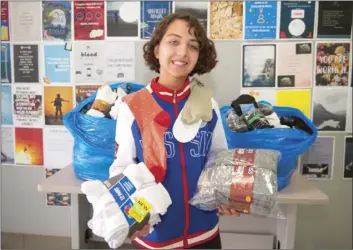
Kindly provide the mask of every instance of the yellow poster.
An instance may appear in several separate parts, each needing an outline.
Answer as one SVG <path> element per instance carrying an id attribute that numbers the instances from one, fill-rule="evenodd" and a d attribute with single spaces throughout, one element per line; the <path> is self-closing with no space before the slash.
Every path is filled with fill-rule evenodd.
<path id="1" fill-rule="evenodd" d="M 279 106 L 284 106 L 296 108 L 303 112 L 308 118 L 310 118 L 311 108 L 311 92 L 308 88 L 308 90 L 278 90 L 276 93 L 276 105 Z"/>

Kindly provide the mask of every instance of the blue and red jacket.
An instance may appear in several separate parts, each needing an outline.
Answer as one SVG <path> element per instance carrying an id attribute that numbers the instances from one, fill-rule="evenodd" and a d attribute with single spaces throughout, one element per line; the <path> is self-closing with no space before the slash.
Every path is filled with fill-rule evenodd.
<path id="1" fill-rule="evenodd" d="M 117 122 L 116 136 L 117 148 L 115 160 L 110 169 L 110 175 L 122 172 L 123 168 L 133 163 L 133 159 L 137 158 L 137 160 L 146 164 L 154 175 L 157 182 L 161 182 L 169 193 L 172 203 L 165 215 L 161 216 L 161 222 L 154 226 L 153 232 L 144 237 L 136 238 L 134 242 L 141 247 L 150 249 L 157 248 L 173 249 L 178 248 L 188 248 L 205 242 L 217 236 L 219 232 L 217 211 L 203 211 L 190 205 L 189 201 L 195 193 L 199 176 L 204 168 L 208 153 L 212 150 L 228 148 L 217 103 L 212 99 L 213 111 L 212 120 L 202 125 L 194 139 L 186 143 L 181 143 L 176 140 L 172 131 L 174 123 L 188 98 L 190 91 L 190 82 L 188 78 L 183 87 L 176 91 L 170 89 L 158 83 L 158 77 L 143 89 L 127 96 L 120 107 Z"/>

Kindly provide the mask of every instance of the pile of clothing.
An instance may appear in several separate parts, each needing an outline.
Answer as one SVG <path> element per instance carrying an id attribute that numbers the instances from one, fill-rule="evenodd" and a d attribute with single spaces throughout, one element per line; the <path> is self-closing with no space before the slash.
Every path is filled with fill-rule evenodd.
<path id="1" fill-rule="evenodd" d="M 312 130 L 308 127 L 304 121 L 297 117 L 287 116 L 279 116 L 274 110 L 272 105 L 263 103 L 261 102 L 257 102 L 253 96 L 246 94 L 241 94 L 236 100 L 232 101 L 231 105 L 232 109 L 228 110 L 226 117 L 227 125 L 231 131 L 236 132 L 242 133 L 259 129 L 272 128 L 295 128 L 303 130 L 308 133 L 313 134 Z"/>

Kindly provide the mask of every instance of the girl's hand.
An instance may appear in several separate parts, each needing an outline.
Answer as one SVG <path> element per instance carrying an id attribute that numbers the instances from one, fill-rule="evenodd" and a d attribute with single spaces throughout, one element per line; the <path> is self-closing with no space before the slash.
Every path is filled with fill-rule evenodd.
<path id="1" fill-rule="evenodd" d="M 146 224 L 142 229 L 135 232 L 130 238 L 130 240 L 134 240 L 136 237 L 140 237 L 148 235 L 150 230 L 150 225 L 148 224 Z"/>
<path id="2" fill-rule="evenodd" d="M 223 204 L 219 204 L 218 206 L 217 204 L 218 211 L 217 215 L 220 216 L 225 215 L 227 215 L 238 216 L 236 217 L 240 216 L 240 213 L 236 212 L 233 208 L 228 208 L 224 205 Z"/>

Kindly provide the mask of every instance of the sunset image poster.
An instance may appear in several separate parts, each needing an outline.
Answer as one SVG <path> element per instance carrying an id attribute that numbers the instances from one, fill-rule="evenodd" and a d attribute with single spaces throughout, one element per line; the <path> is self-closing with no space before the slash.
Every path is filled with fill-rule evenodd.
<path id="1" fill-rule="evenodd" d="M 15 163 L 19 165 L 32 165 L 43 166 L 43 133 L 41 128 L 15 128 Z"/>

